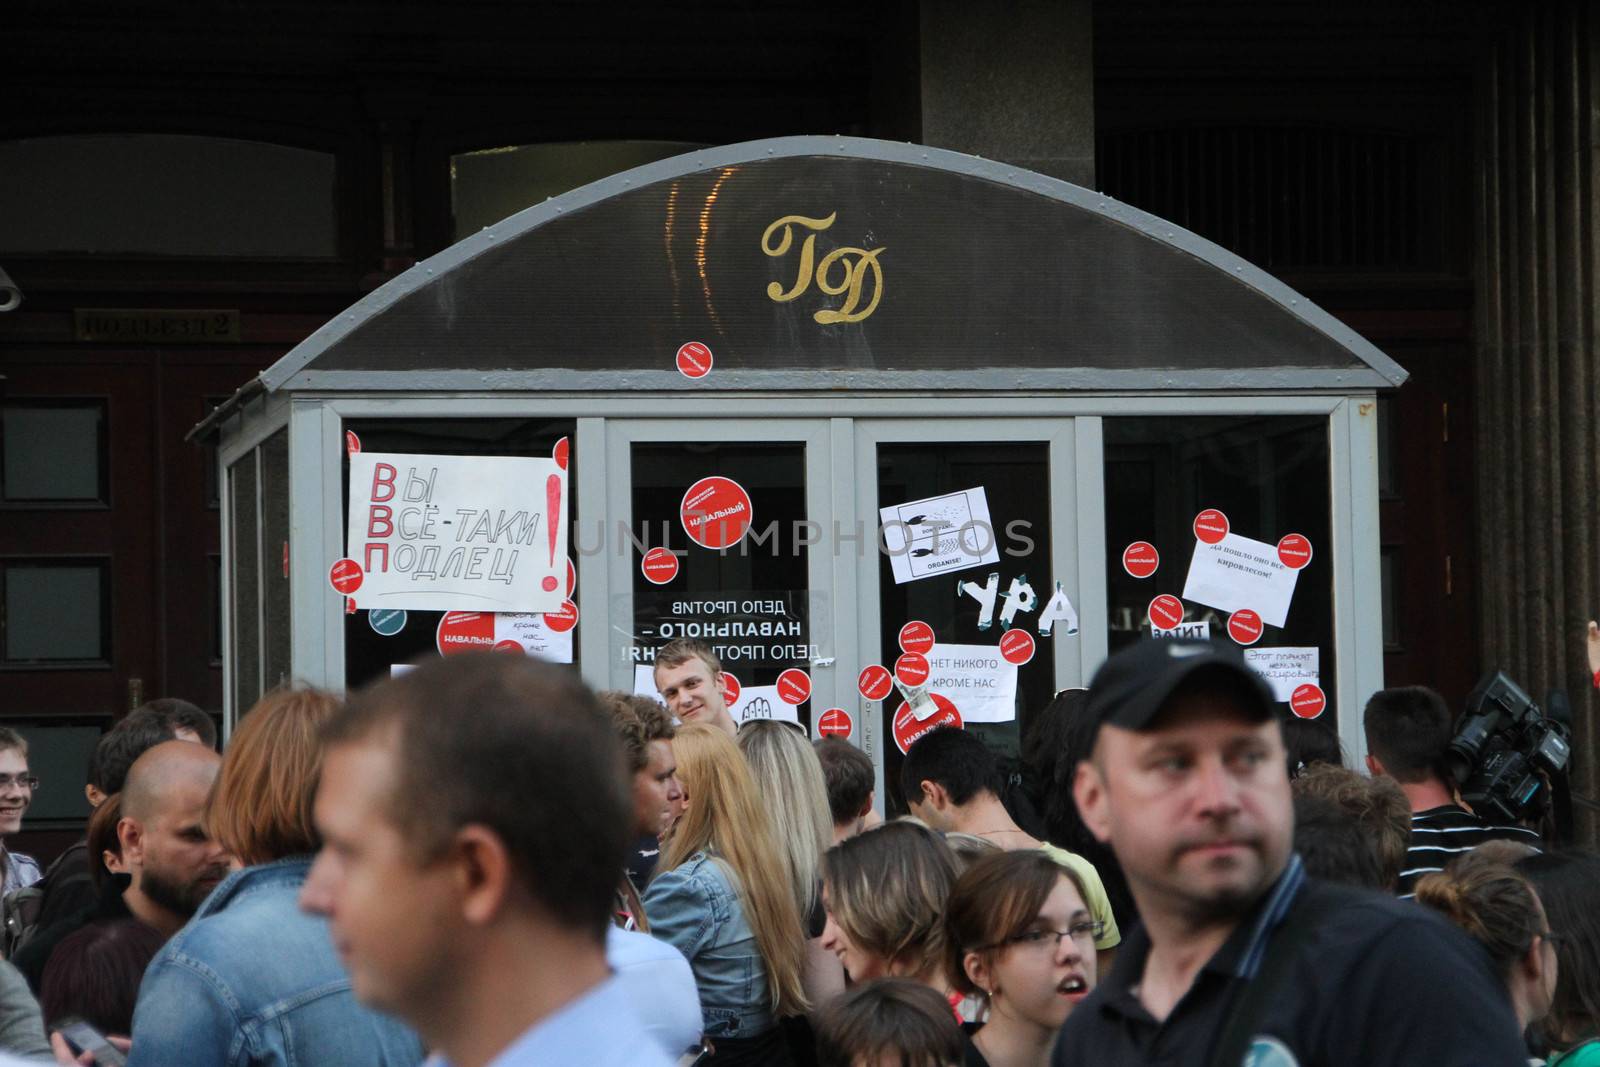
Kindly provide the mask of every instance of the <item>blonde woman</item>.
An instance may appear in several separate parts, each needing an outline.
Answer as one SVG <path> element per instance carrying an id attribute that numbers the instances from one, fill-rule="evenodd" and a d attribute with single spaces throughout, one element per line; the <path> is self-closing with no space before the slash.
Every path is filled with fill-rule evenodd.
<path id="1" fill-rule="evenodd" d="M 746 758 L 772 820 L 790 886 L 803 922 L 806 950 L 805 991 L 811 1004 L 819 1006 L 845 989 L 844 971 L 836 957 L 820 945 L 826 917 L 820 902 L 820 867 L 822 855 L 832 843 L 833 826 L 824 773 L 816 751 L 800 730 L 776 720 L 754 720 L 740 727 L 737 744 Z M 807 1039 L 791 1034 L 792 1040 L 803 1041 Z"/>
<path id="2" fill-rule="evenodd" d="M 943 912 L 957 876 L 956 858 L 940 836 L 918 822 L 904 820 L 888 823 L 837 844 L 824 855 L 822 876 L 827 921 L 822 944 L 837 955 L 851 980 L 857 983 L 884 976 L 909 977 L 947 994 L 949 987 L 943 973 Z"/>
<path id="3" fill-rule="evenodd" d="M 700 997 L 705 1036 L 716 1051 L 710 1061 L 721 1067 L 734 1064 L 786 1065 L 792 1063 L 778 1020 L 808 1010 L 803 984 L 804 946 L 800 914 L 769 819 L 748 766 L 732 739 L 718 727 L 693 722 L 680 728 L 672 743 L 687 806 L 666 842 L 659 871 L 643 896 L 653 935 L 677 947 L 691 963 Z"/>

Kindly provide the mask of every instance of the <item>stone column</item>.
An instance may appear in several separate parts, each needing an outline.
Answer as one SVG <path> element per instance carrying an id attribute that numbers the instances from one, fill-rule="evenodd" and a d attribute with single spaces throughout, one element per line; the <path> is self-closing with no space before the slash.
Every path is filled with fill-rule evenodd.
<path id="1" fill-rule="evenodd" d="M 920 7 L 921 129 L 922 143 L 1008 162 L 1091 188 L 1094 182 L 1093 54 L 1091 0 L 999 0 L 977 3 L 966 0 L 922 0 Z"/>
<path id="2" fill-rule="evenodd" d="M 1476 176 L 1476 377 L 1481 662 L 1507 670 L 1541 704 L 1552 687 L 1566 690 L 1575 713 L 1572 788 L 1594 799 L 1600 792 L 1600 704 L 1586 665 L 1584 624 L 1600 615 L 1600 353 L 1596 332 L 1600 269 L 1600 11 L 1584 0 L 1553 0 L 1543 4 L 1511 4 L 1478 79 Z M 1579 839 L 1600 842 L 1600 817 L 1580 804 L 1576 809 Z"/>

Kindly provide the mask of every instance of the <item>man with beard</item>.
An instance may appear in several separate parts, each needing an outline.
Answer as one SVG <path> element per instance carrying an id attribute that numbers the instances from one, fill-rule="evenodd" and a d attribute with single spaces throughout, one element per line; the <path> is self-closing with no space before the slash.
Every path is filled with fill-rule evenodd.
<path id="1" fill-rule="evenodd" d="M 1245 1064 L 1254 1067 L 1427 1064 L 1444 1067 L 1526 1064 L 1527 1055 L 1505 990 L 1484 953 L 1449 925 L 1420 909 L 1381 894 L 1310 880 L 1291 846 L 1293 817 L 1284 749 L 1270 691 L 1234 648 L 1200 642 L 1141 641 L 1108 660 L 1093 680 L 1087 711 L 1099 725 L 1092 757 L 1077 767 L 1074 796 L 1088 829 L 1112 847 L 1126 875 L 1143 924 L 1124 940 L 1113 971 L 1068 1018 L 1053 1054 L 1053 1064 Z"/>
<path id="2" fill-rule="evenodd" d="M 226 854 L 206 833 L 201 823 L 206 801 L 221 762 L 215 751 L 193 742 L 173 740 L 150 748 L 131 765 L 120 800 L 123 815 L 116 826 L 125 874 L 110 877 L 99 901 L 38 932 L 18 953 L 14 962 L 37 993 L 46 965 L 58 944 L 73 932 L 93 922 L 131 917 L 157 930 L 165 939 L 181 927 L 229 869 Z"/>

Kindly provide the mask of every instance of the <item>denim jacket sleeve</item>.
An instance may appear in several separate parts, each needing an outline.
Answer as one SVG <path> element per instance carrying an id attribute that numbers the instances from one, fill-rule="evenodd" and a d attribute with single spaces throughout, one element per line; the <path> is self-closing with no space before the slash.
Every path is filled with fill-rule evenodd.
<path id="1" fill-rule="evenodd" d="M 711 941 L 715 926 L 711 893 L 704 880 L 696 876 L 698 864 L 692 861 L 672 870 L 657 875 L 647 888 L 643 900 L 651 935 L 673 945 L 691 962 Z"/>
<path id="2" fill-rule="evenodd" d="M 238 1008 L 227 988 L 196 961 L 177 958 L 162 952 L 152 964 L 142 981 L 133 1021 L 132 1045 L 127 1067 L 167 1067 L 180 1063 L 209 1064 L 221 1067 L 241 1062 L 244 1038 Z"/>

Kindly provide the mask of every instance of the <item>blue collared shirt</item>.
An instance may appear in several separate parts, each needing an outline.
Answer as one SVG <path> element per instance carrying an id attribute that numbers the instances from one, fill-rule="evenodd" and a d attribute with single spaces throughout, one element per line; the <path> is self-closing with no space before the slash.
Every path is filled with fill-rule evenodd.
<path id="1" fill-rule="evenodd" d="M 618 979 L 614 975 L 554 1014 L 534 1025 L 494 1058 L 489 1067 L 564 1067 L 569 1064 L 584 1067 L 672 1067 L 671 1061 L 641 1025 Z M 423 1067 L 451 1067 L 441 1053 L 430 1058 Z"/>

